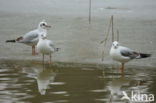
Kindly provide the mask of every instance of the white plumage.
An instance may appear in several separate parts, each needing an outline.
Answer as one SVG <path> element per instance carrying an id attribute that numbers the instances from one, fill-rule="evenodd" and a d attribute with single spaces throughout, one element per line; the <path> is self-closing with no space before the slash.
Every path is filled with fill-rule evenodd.
<path id="1" fill-rule="evenodd" d="M 54 52 L 54 49 L 53 42 L 49 40 L 45 39 L 40 39 L 37 45 L 37 51 L 44 54 L 48 55 Z"/>
<path id="2" fill-rule="evenodd" d="M 22 43 L 27 45 L 32 46 L 32 55 L 33 55 L 37 54 L 35 52 L 35 46 L 37 45 L 39 38 L 40 35 L 42 34 L 47 35 L 47 28 L 48 28 L 52 27 L 48 25 L 47 24 L 43 19 L 43 21 L 39 23 L 38 28 L 27 33 L 23 36 L 21 36 L 14 40 L 8 40 L 5 42 L 15 42 Z"/>
<path id="3" fill-rule="evenodd" d="M 39 41 L 37 45 L 37 50 L 38 52 L 43 54 L 43 58 L 42 62 L 44 65 L 44 55 L 50 55 L 50 65 L 52 61 L 51 60 L 51 54 L 55 52 L 56 51 L 58 51 L 58 48 L 55 48 L 53 42 L 51 40 L 47 40 L 45 35 L 41 35 L 39 38 Z"/>
<path id="4" fill-rule="evenodd" d="M 121 51 L 127 51 L 127 53 L 131 52 L 132 54 L 132 50 L 131 50 L 128 48 L 121 46 L 116 47 L 118 48 L 114 48 L 114 46 L 112 46 L 110 52 L 110 54 L 113 59 L 122 63 L 125 63 L 131 60 L 131 58 L 127 56 L 123 56 L 121 53 Z M 115 45 L 115 42 L 114 43 Z"/>
<path id="5" fill-rule="evenodd" d="M 119 63 L 123 63 L 122 64 L 121 70 L 123 75 L 124 71 L 124 63 L 125 63 L 131 60 L 136 59 L 146 58 L 151 56 L 151 54 L 147 54 L 141 53 L 136 52 L 126 47 L 120 46 L 118 42 L 116 41 L 115 40 L 112 44 L 112 46 L 110 50 L 110 56 L 115 60 L 121 62 Z"/>

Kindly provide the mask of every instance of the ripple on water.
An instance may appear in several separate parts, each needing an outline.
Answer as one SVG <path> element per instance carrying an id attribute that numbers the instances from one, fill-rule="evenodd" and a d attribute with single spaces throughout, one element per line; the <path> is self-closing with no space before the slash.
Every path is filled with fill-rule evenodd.
<path id="1" fill-rule="evenodd" d="M 49 84 L 53 85 L 65 85 L 65 83 L 63 82 L 53 82 Z"/>

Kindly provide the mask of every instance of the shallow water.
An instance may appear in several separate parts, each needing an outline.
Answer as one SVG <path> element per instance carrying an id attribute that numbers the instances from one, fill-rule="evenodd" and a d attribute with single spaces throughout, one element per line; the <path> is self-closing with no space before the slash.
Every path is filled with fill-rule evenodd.
<path id="1" fill-rule="evenodd" d="M 56 61 L 63 62 L 86 63 L 91 63 L 112 64 L 112 60 L 109 55 L 109 51 L 111 47 L 111 34 L 109 36 L 105 53 L 105 60 L 103 63 L 101 60 L 101 56 L 103 48 L 103 44 L 99 44 L 106 36 L 106 31 L 107 33 L 110 17 L 112 15 L 114 15 L 114 32 L 116 37 L 117 28 L 119 30 L 120 38 L 119 40 L 121 45 L 125 46 L 134 50 L 134 51 L 153 54 L 151 58 L 139 60 L 135 60 L 128 63 L 125 65 L 132 65 L 149 66 L 156 67 L 156 28 L 156 12 L 155 14 L 156 6 L 156 0 L 142 0 L 140 3 L 140 0 L 100 0 L 92 1 L 92 21 L 90 25 L 88 22 L 88 0 L 33 0 L 35 1 L 29 0 L 16 0 L 12 1 L 8 0 L 0 0 L 0 59 L 30 60 L 32 59 L 38 60 L 42 57 L 36 56 L 31 56 L 31 48 L 32 47 L 17 43 L 5 43 L 5 41 L 11 39 L 15 39 L 36 28 L 37 28 L 39 22 L 45 19 L 49 25 L 52 25 L 52 28 L 48 30 L 48 34 L 47 38 L 53 41 L 56 47 L 61 48 L 59 52 L 53 55 L 53 60 Z"/>
<path id="2" fill-rule="evenodd" d="M 126 101 L 121 100 L 123 90 L 129 94 L 133 91 L 140 91 L 141 93 L 154 94 L 156 95 L 156 88 L 155 90 L 156 83 L 155 74 L 156 72 L 154 68 L 140 67 L 127 67 L 125 70 L 125 76 L 121 77 L 119 68 L 111 68 L 111 66 L 99 65 L 94 66 L 90 65 L 78 64 L 54 63 L 53 65 L 46 64 L 44 67 L 41 63 L 36 61 L 23 61 L 1 60 L 0 63 L 0 102 L 3 103 L 111 103 L 110 100 L 113 103 L 125 103 Z"/>
<path id="3" fill-rule="evenodd" d="M 91 24 L 88 24 L 88 0 L 21 0 L 0 0 L 0 103 L 110 103 L 111 101 L 114 103 L 125 103 L 126 101 L 121 100 L 122 95 L 122 91 L 126 91 L 130 95 L 131 91 L 139 91 L 142 93 L 156 94 L 156 78 L 155 74 L 156 60 L 156 28 L 156 12 L 155 14 L 156 6 L 155 0 L 92 0 L 92 18 Z M 46 19 L 47 23 L 52 26 L 52 29 L 48 30 L 48 39 L 53 40 L 56 46 L 62 49 L 59 52 L 53 55 L 54 64 L 42 66 L 38 60 L 41 60 L 41 55 L 37 56 L 31 56 L 31 47 L 16 43 L 5 43 L 6 40 L 16 38 L 23 35 L 31 30 L 36 28 L 38 24 L 42 19 Z M 101 54 L 103 47 L 100 43 L 106 35 L 109 21 L 111 15 L 114 15 L 114 28 L 115 36 L 117 28 L 120 32 L 120 44 L 133 49 L 139 52 L 143 52 L 152 54 L 152 57 L 140 60 L 134 60 L 126 64 L 125 72 L 125 76 L 121 77 L 119 66 L 113 61 L 109 55 L 109 50 L 111 46 L 111 35 L 109 38 L 104 62 L 101 61 Z M 115 64 L 114 68 L 109 64 Z M 72 63 L 65 63 L 67 62 L 74 62 Z"/>

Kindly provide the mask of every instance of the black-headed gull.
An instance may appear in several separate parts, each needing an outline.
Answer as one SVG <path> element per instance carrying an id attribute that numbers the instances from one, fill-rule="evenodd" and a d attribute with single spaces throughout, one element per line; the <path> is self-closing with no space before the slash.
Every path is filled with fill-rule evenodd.
<path id="1" fill-rule="evenodd" d="M 51 26 L 46 24 L 48 23 L 44 21 L 46 20 L 44 20 L 42 21 L 38 24 L 38 28 L 27 33 L 23 36 L 18 37 L 17 39 L 11 40 L 6 40 L 6 42 L 14 42 L 23 43 L 27 45 L 32 46 L 32 55 L 36 55 L 37 53 L 35 51 L 35 45 L 37 45 L 39 39 L 39 35 L 41 34 L 45 34 L 46 36 L 47 32 L 47 28 L 50 28 Z"/>
<path id="2" fill-rule="evenodd" d="M 112 46 L 110 52 L 110 56 L 115 60 L 121 62 L 122 65 L 121 70 L 122 74 L 124 74 L 124 64 L 129 61 L 134 59 L 138 59 L 150 57 L 151 55 L 152 54 L 139 53 L 132 50 L 126 47 L 120 46 L 118 42 L 116 41 L 115 40 L 112 44 Z"/>
<path id="3" fill-rule="evenodd" d="M 55 52 L 56 50 L 57 52 L 59 48 L 55 48 L 55 47 L 52 41 L 47 39 L 46 40 L 46 35 L 40 35 L 39 38 L 39 42 L 37 44 L 37 50 L 40 54 L 41 52 L 43 57 L 42 60 L 43 65 L 44 63 L 44 55 L 50 55 L 50 60 L 50 64 L 52 64 L 51 56 L 52 58 L 51 54 Z"/>

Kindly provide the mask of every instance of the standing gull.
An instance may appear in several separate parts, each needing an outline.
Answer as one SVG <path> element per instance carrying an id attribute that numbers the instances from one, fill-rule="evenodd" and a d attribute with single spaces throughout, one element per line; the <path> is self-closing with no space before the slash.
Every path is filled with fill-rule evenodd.
<path id="1" fill-rule="evenodd" d="M 116 41 L 114 41 L 111 48 L 110 52 L 110 56 L 115 60 L 120 62 L 122 64 L 121 71 L 123 75 L 124 73 L 124 64 L 129 61 L 134 59 L 138 59 L 150 57 L 151 55 L 152 54 L 139 53 L 132 50 L 126 47 L 120 46 L 118 42 Z"/>
<path id="2" fill-rule="evenodd" d="M 39 37 L 39 42 L 37 44 L 37 51 L 40 53 L 42 53 L 42 58 L 43 56 L 42 60 L 42 64 L 44 64 L 44 55 L 50 55 L 50 61 L 49 64 L 53 64 L 52 63 L 51 57 L 52 58 L 51 54 L 55 52 L 56 50 L 57 52 L 59 48 L 55 48 L 55 47 L 52 41 L 47 39 L 46 40 L 46 35 L 42 35 L 42 33 Z"/>
<path id="3" fill-rule="evenodd" d="M 38 28 L 27 33 L 23 36 L 21 36 L 14 40 L 6 40 L 6 42 L 15 42 L 22 43 L 27 45 L 32 46 L 32 55 L 36 55 L 37 53 L 35 51 L 35 44 L 36 46 L 39 39 L 39 35 L 44 34 L 46 35 L 47 33 L 47 29 L 51 27 L 50 25 L 46 25 L 48 24 L 44 21 L 46 20 L 44 20 L 38 24 Z"/>

